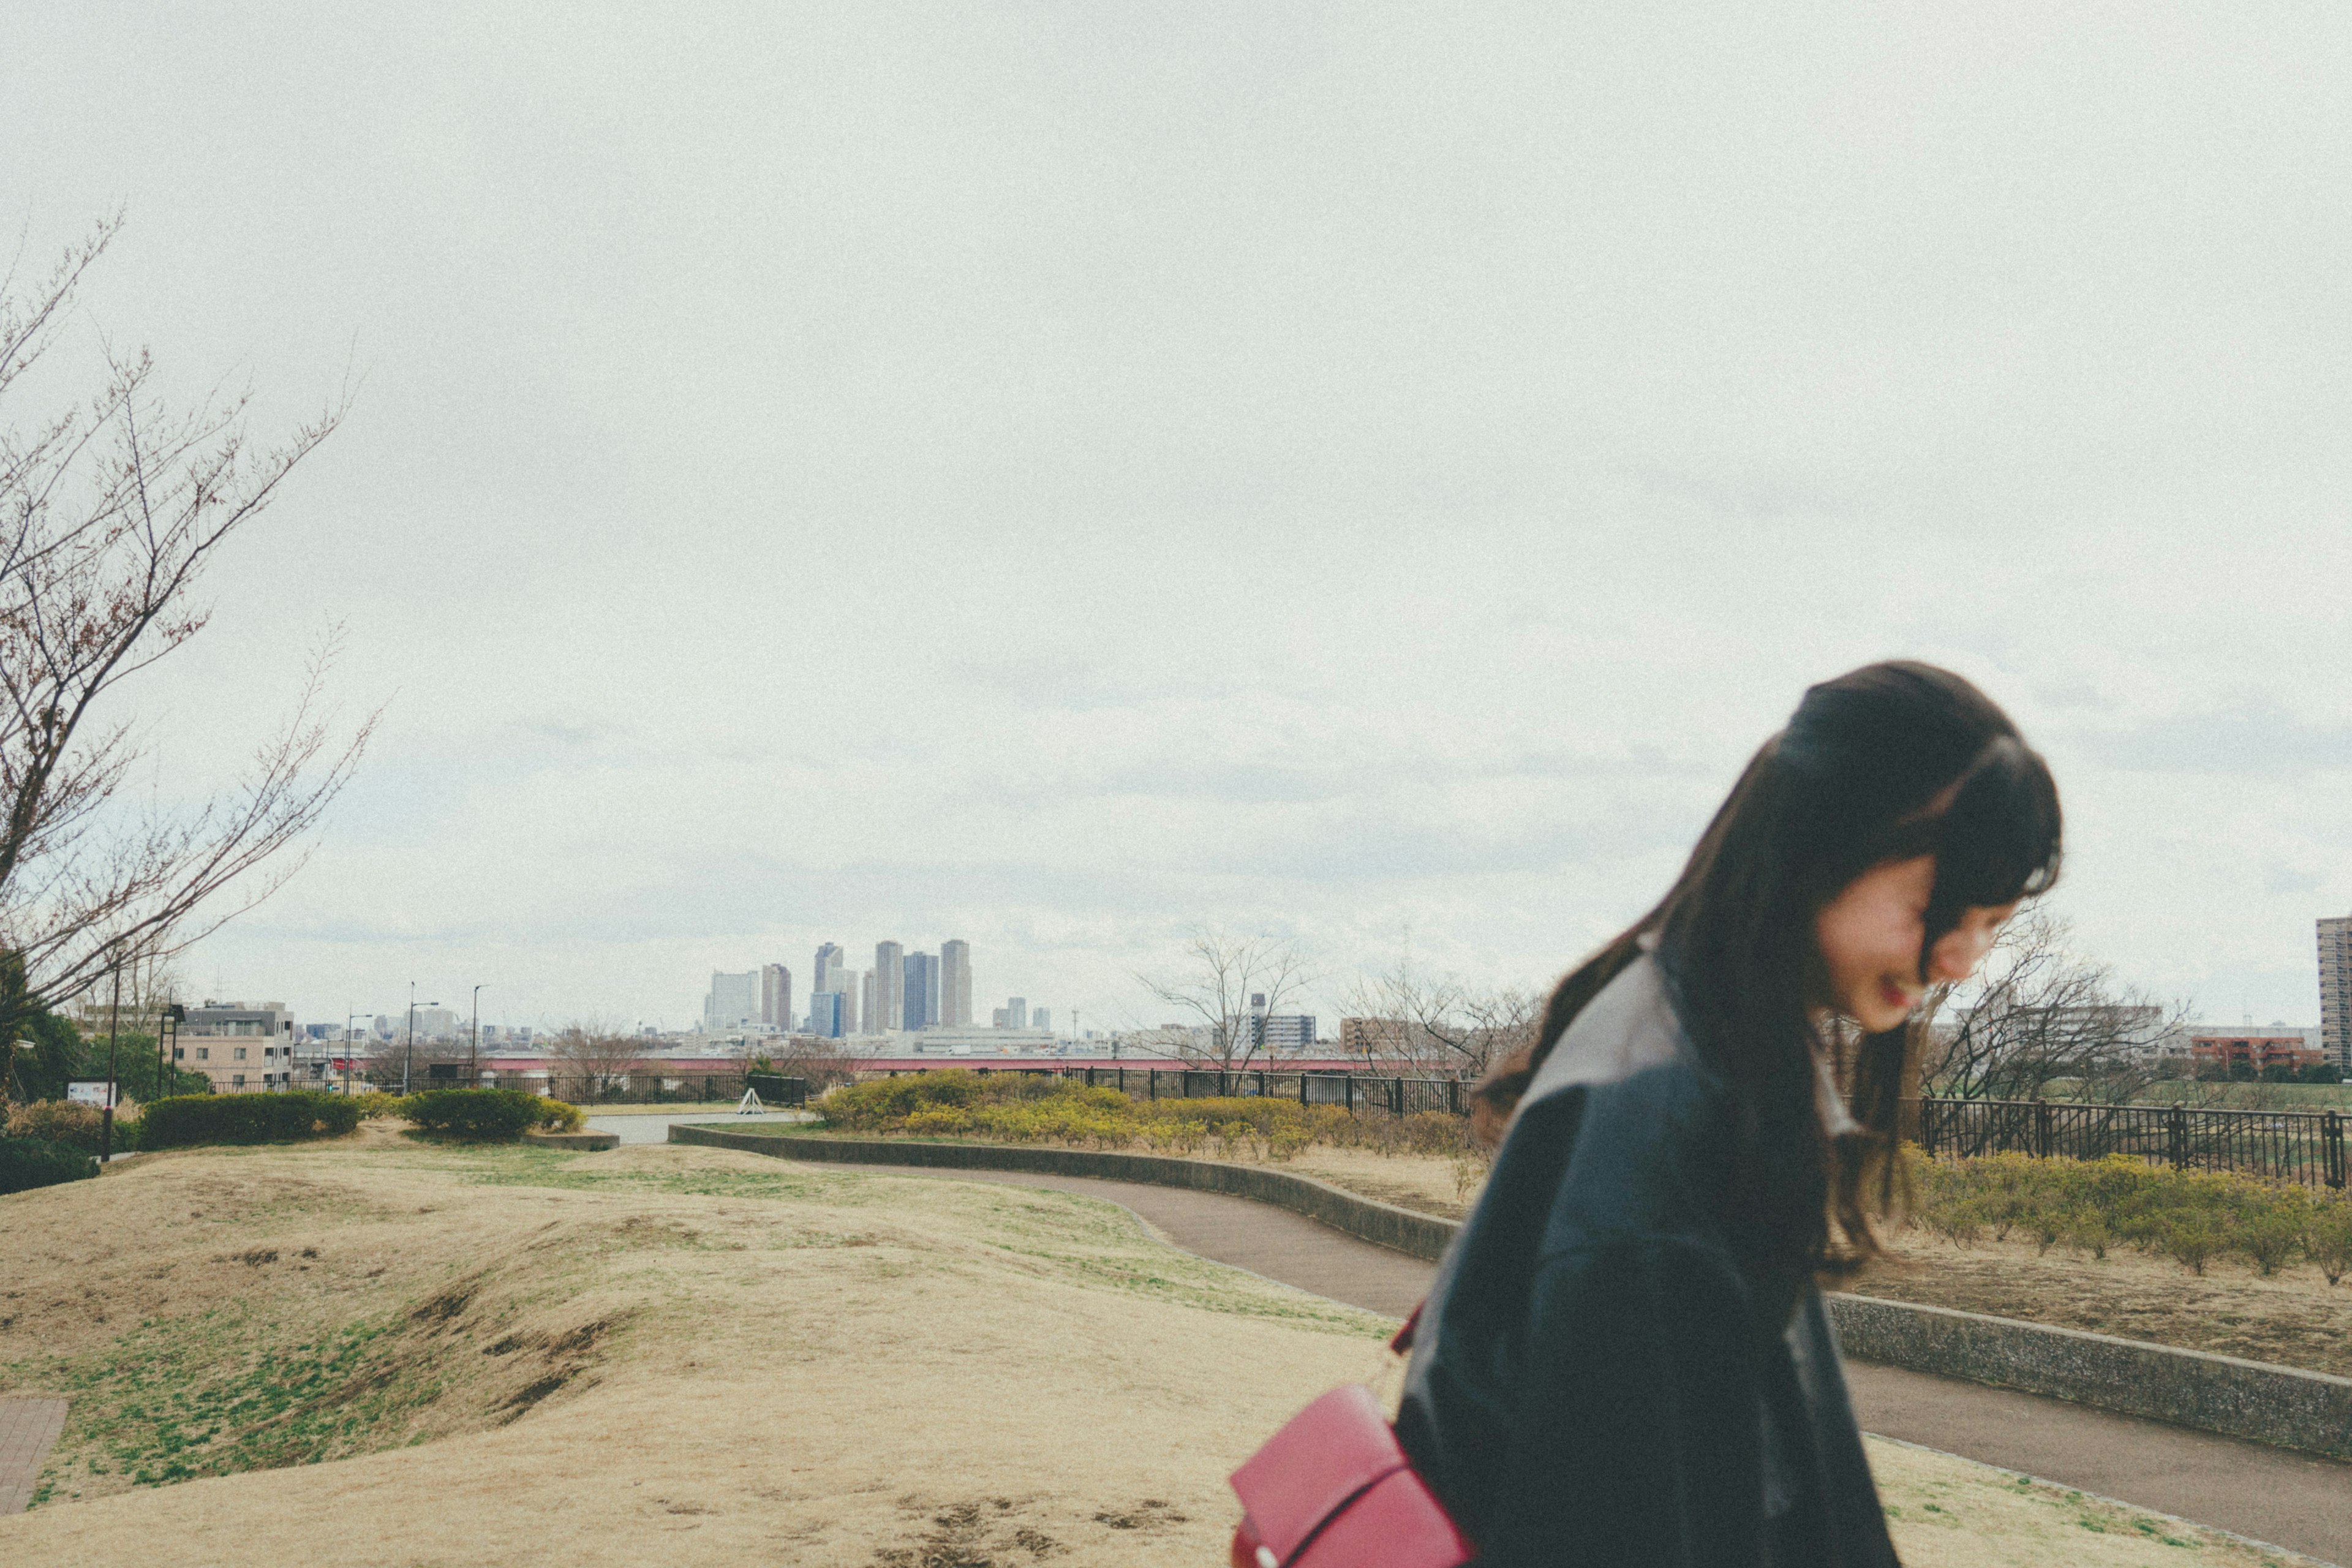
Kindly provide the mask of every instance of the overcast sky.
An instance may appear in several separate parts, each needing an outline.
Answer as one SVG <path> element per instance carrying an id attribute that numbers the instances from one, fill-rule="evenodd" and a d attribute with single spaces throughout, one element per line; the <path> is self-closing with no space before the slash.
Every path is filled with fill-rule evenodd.
<path id="1" fill-rule="evenodd" d="M 2317 1021 L 2313 919 L 2352 910 L 2352 448 L 2347 446 L 2352 23 L 2337 6 L 2282 5 L 1418 6 L 206 5 L 18 6 L 0 63 L 0 213 L 42 258 L 120 205 L 130 219 L 58 353 L 94 363 L 99 333 L 151 346 L 177 390 L 251 383 L 265 435 L 362 377 L 350 421 L 209 579 L 214 625 L 139 691 L 169 789 L 221 780 L 289 703 L 304 650 L 332 616 L 349 624 L 334 689 L 351 716 L 386 703 L 383 734 L 292 884 L 187 961 L 199 994 L 287 999 L 310 1020 L 482 994 L 486 1019 L 688 1021 L 713 970 L 786 961 L 804 994 L 815 943 L 971 942 L 979 1010 L 1018 992 L 1091 1027 L 1159 1021 L 1133 975 L 1171 966 L 1188 923 L 1295 934 L 1327 974 L 1311 1005 L 1336 1016 L 1352 976 L 1400 955 L 1477 981 L 1540 984 L 1654 900 L 1742 763 L 1813 680 L 1890 654 L 1945 661 L 1982 682 L 2053 760 L 2069 810 L 2065 908 L 2087 952 L 2211 1017 Z"/>

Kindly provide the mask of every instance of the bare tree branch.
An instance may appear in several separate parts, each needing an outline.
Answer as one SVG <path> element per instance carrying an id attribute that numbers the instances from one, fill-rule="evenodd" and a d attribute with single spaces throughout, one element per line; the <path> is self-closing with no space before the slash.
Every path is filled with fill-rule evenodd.
<path id="1" fill-rule="evenodd" d="M 146 749 L 127 721 L 109 717 L 118 689 L 200 632 L 209 616 L 194 592 L 222 544 L 275 501 L 288 475 L 341 424 L 348 401 L 331 405 L 273 450 L 252 449 L 244 426 L 247 397 L 211 397 L 174 413 L 153 390 L 151 358 L 107 348 L 103 385 L 87 406 L 29 422 L 0 421 L 0 948 L 12 970 L 0 994 L 0 1035 L 10 1038 L 26 1012 L 65 1005 L 122 962 L 166 959 L 272 892 L 300 862 L 278 858 L 306 835 L 350 778 L 374 726 L 373 715 L 339 741 L 323 688 L 340 638 L 332 627 L 312 656 L 290 718 L 256 749 L 249 770 L 232 789 L 187 809 L 127 800 L 121 786 Z M 0 400 L 54 343 L 74 291 L 119 229 L 120 216 L 100 223 L 39 282 L 20 293 L 13 268 L 0 289 Z"/>
<path id="2" fill-rule="evenodd" d="M 1244 1069 L 1265 1047 L 1261 1019 L 1276 1013 L 1312 980 L 1295 942 L 1265 935 L 1238 938 L 1204 925 L 1194 928 L 1186 942 L 1181 969 L 1169 974 L 1137 977 L 1155 997 L 1200 1019 L 1206 1044 L 1184 1044 L 1178 1047 L 1184 1059 L 1221 1069 Z"/>

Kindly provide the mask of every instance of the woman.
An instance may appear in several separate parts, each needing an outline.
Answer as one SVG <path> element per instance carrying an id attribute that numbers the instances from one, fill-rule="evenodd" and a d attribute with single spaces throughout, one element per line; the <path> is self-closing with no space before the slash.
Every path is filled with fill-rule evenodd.
<path id="1" fill-rule="evenodd" d="M 1997 707 L 1959 676 L 1922 664 L 1888 662 L 1811 688 L 1785 730 L 1764 743 L 1657 908 L 1560 982 L 1534 1046 L 1496 1068 L 1475 1093 L 1487 1128 L 1507 1127 L 1487 1187 L 1442 1268 L 1420 1324 L 1397 1431 L 1489 1568 L 1555 1563 L 1852 1568 L 1895 1563 L 1815 1280 L 1852 1270 L 1876 1247 L 1865 1210 L 1886 1202 L 1906 1043 L 1933 989 L 1966 978 L 2019 901 L 2050 887 L 2060 865 L 2060 809 L 2051 773 Z M 1833 1084 L 1829 1040 L 1851 1038 L 1851 1111 Z"/>

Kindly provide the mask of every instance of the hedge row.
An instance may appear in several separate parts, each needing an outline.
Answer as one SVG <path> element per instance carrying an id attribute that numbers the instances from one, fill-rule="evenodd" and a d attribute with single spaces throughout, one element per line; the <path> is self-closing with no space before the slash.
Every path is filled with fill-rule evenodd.
<path id="1" fill-rule="evenodd" d="M 1134 1147 L 1187 1154 L 1198 1152 L 1284 1161 L 1313 1143 L 1447 1156 L 1475 1156 L 1465 1119 L 1438 1113 L 1358 1117 L 1339 1106 L 1301 1104 L 1283 1098 L 1241 1097 L 1140 1100 L 1113 1088 L 1086 1086 L 1073 1079 L 950 1070 L 910 1074 L 836 1088 L 817 1102 L 828 1125 L 852 1131 L 936 1137 L 969 1137 L 1109 1149 Z"/>
<path id="2" fill-rule="evenodd" d="M 99 1174 L 98 1160 L 84 1151 L 37 1139 L 10 1137 L 0 1140 L 0 1195 L 75 1180 L 93 1178 Z"/>
<path id="3" fill-rule="evenodd" d="M 407 1097 L 398 1110 L 420 1131 L 440 1136 L 473 1141 L 512 1141 L 527 1130 L 577 1131 L 584 1122 L 583 1113 L 575 1106 L 518 1090 L 491 1089 L 426 1089 Z"/>
<path id="4" fill-rule="evenodd" d="M 277 1093 L 177 1096 L 158 1100 L 145 1107 L 137 1122 L 137 1148 L 152 1150 L 203 1144 L 276 1142 L 345 1135 L 355 1129 L 361 1119 L 361 1109 L 348 1097 L 308 1091 Z"/>
<path id="5" fill-rule="evenodd" d="M 2177 1172 L 2119 1154 L 2094 1162 L 2002 1154 L 1955 1161 L 1929 1159 L 1909 1149 L 1910 1220 L 1963 1246 L 1989 1234 L 2000 1240 L 2017 1235 L 2033 1239 L 2043 1251 L 2058 1244 L 2102 1258 L 2116 1245 L 2173 1258 L 2198 1275 L 2217 1257 L 2240 1256 L 2266 1277 L 2300 1257 L 2317 1266 L 2332 1286 L 2352 1270 L 2352 1199 L 2231 1173 Z"/>

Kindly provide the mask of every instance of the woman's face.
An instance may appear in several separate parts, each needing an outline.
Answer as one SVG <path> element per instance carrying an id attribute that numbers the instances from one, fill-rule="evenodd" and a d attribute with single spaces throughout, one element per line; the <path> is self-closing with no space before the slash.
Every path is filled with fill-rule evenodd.
<path id="1" fill-rule="evenodd" d="M 1926 916 L 1934 885 L 1935 857 L 1925 855 L 1875 866 L 1846 887 L 1816 916 L 1816 941 L 1831 986 L 1829 1005 L 1873 1034 L 1900 1026 L 1933 984 L 1961 982 L 1973 973 L 2017 904 L 1967 909 L 1955 928 L 1938 938 L 1927 957 L 1927 974 L 1919 972 Z"/>

